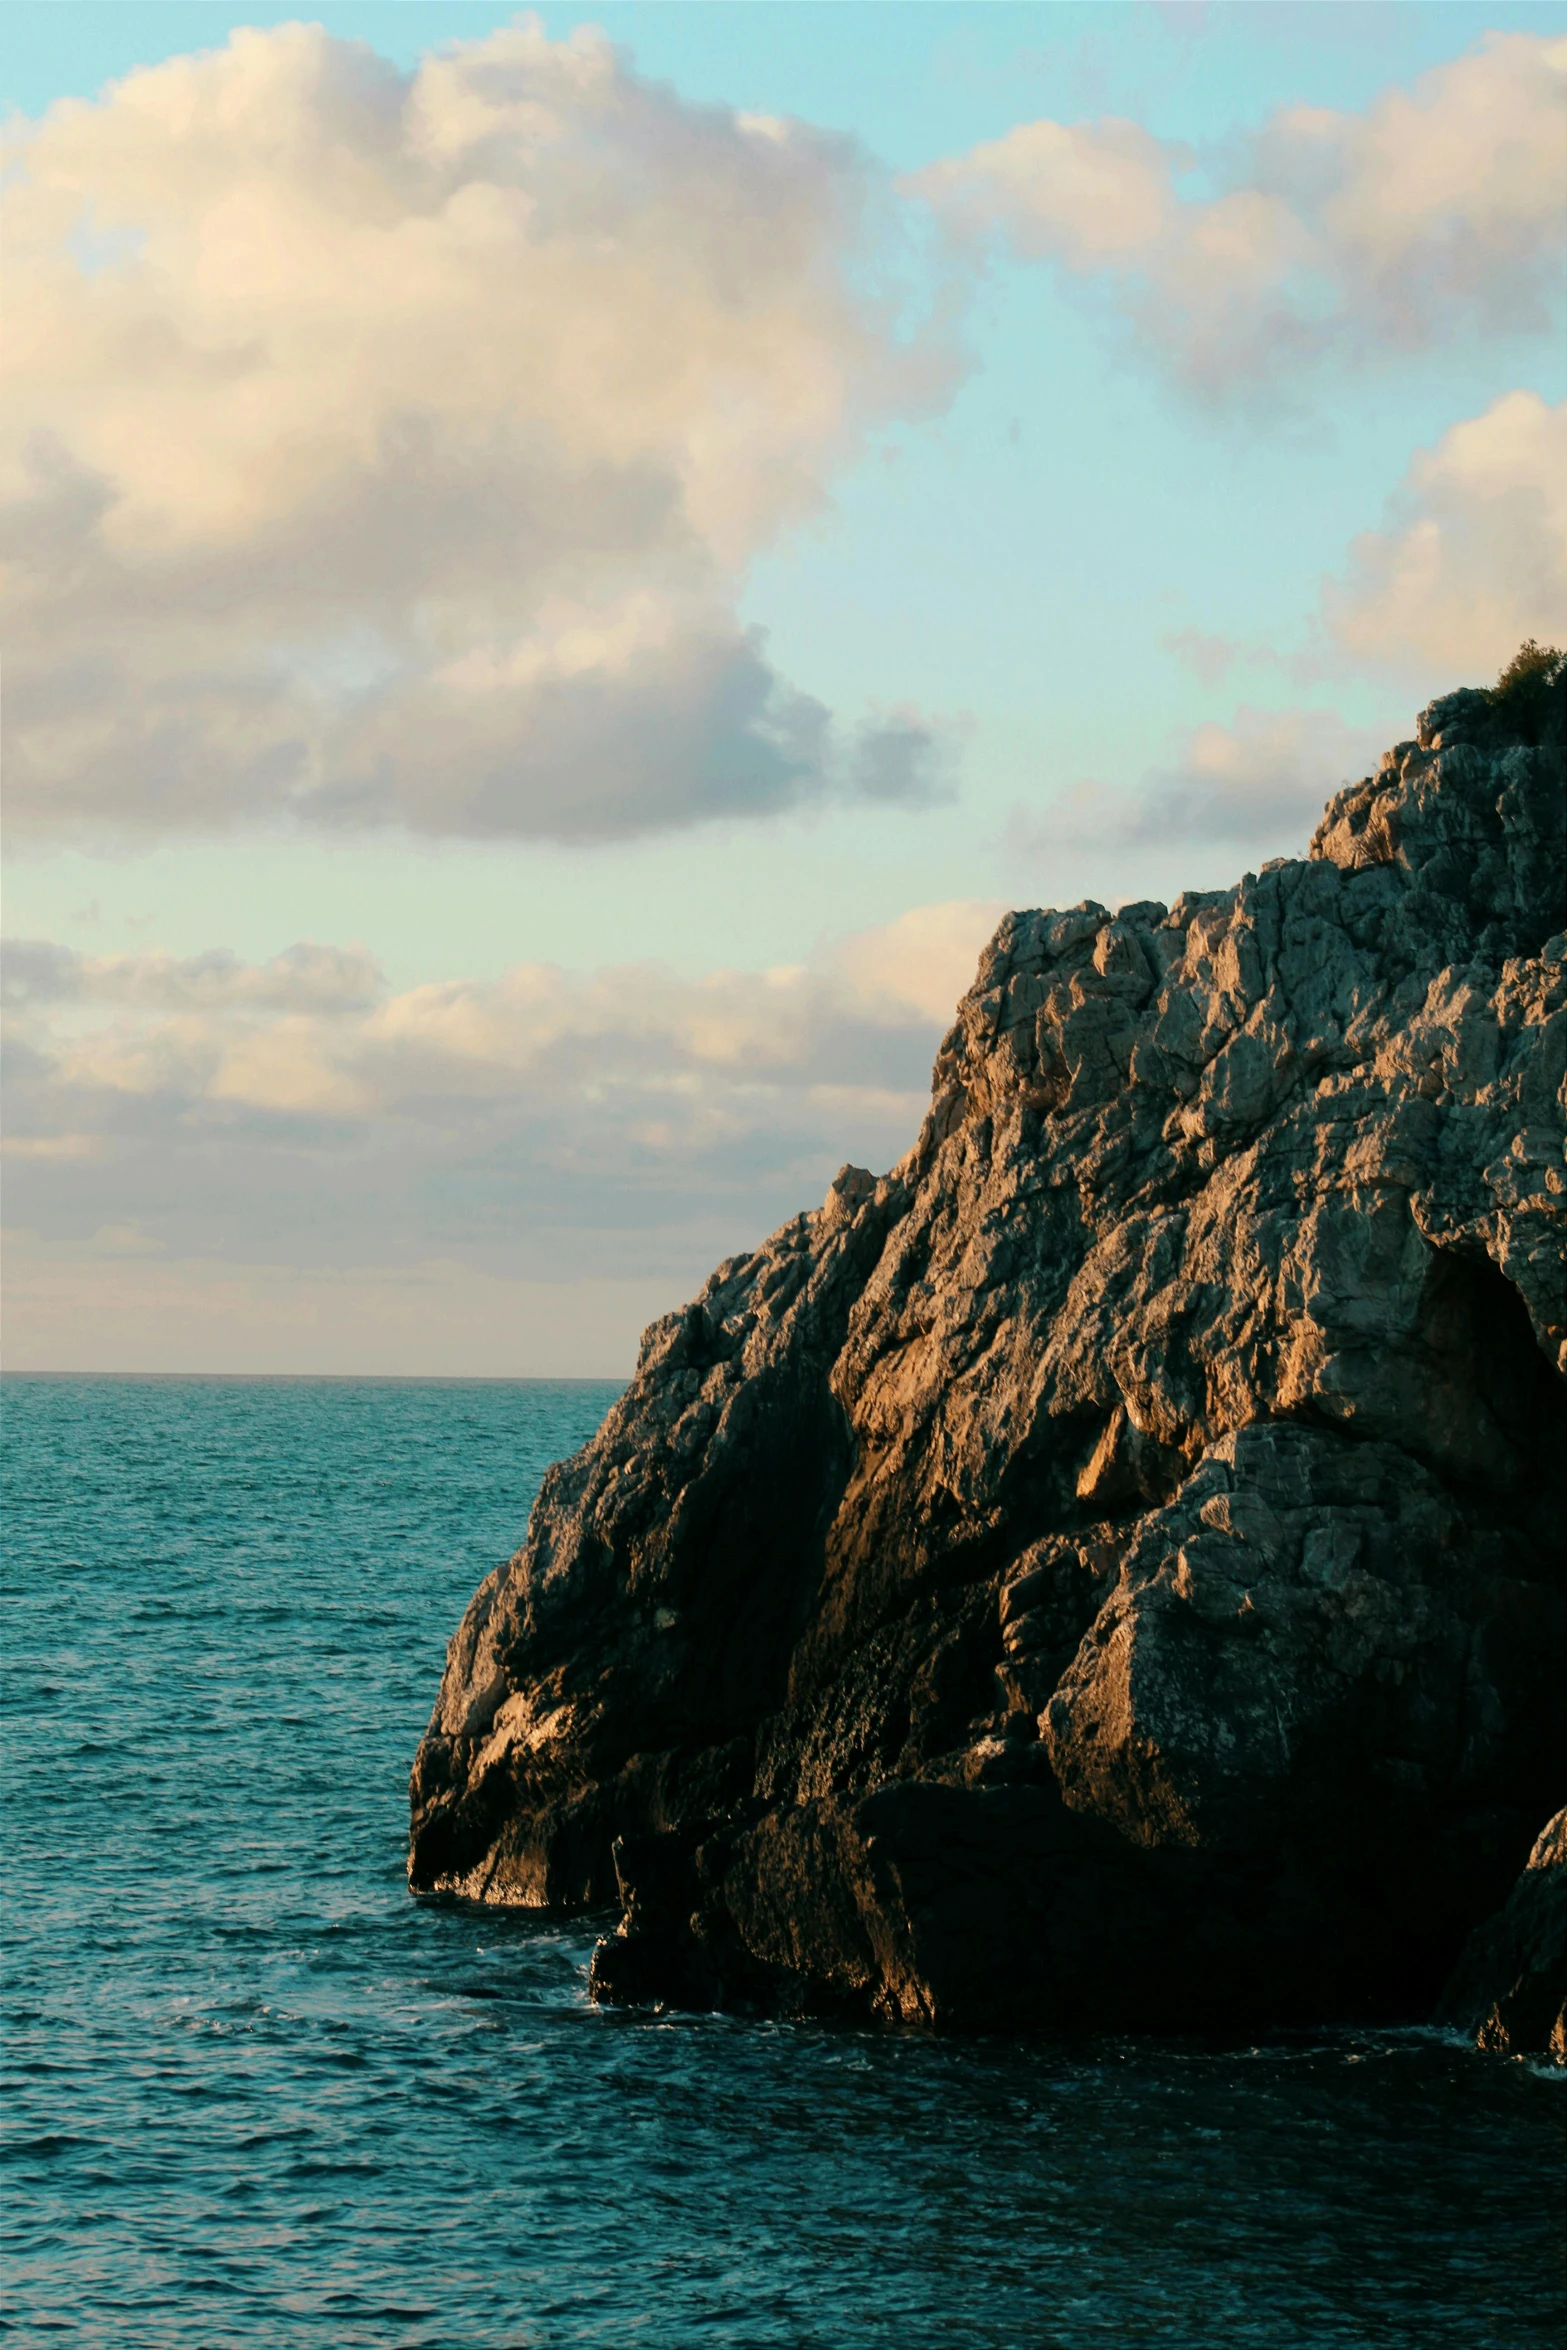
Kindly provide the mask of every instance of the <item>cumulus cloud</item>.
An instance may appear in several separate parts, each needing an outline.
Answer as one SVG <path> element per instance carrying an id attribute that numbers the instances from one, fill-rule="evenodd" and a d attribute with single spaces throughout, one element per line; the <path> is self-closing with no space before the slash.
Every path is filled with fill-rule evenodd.
<path id="1" fill-rule="evenodd" d="M 1465 679 L 1501 667 L 1526 637 L 1567 643 L 1567 403 L 1551 407 L 1531 391 L 1517 390 L 1499 399 L 1484 413 L 1454 425 L 1433 448 L 1418 453 L 1382 527 L 1355 540 L 1345 575 L 1323 591 L 1327 623 L 1341 645 L 1362 659 Z"/>
<path id="2" fill-rule="evenodd" d="M 832 961 L 855 995 L 869 1006 L 881 1006 L 888 1012 L 909 1011 L 945 1029 L 958 1000 L 972 982 L 979 952 L 1006 912 L 1006 901 L 998 900 L 956 900 L 912 909 L 891 922 L 853 935 L 839 944 Z"/>
<path id="3" fill-rule="evenodd" d="M 1035 865 L 1068 846 L 1125 851 L 1180 845 L 1197 850 L 1218 843 L 1235 856 L 1301 854 L 1327 799 L 1345 781 L 1372 767 L 1382 745 L 1380 734 L 1348 726 L 1331 710 L 1304 708 L 1263 710 L 1242 705 L 1231 724 L 1207 723 L 1188 733 L 1171 762 L 1151 770 L 1131 789 L 1084 779 L 1039 810 L 1014 809 L 1005 836 L 1010 853 Z"/>
<path id="4" fill-rule="evenodd" d="M 844 1159 L 883 1168 L 909 1148 L 926 1104 L 932 1052 L 1001 909 L 966 901 L 921 909 L 832 945 L 806 965 L 686 978 L 657 963 L 575 975 L 546 964 L 390 992 L 364 950 L 303 945 L 265 963 L 152 955 L 84 958 L 41 941 L 12 947 L 6 1035 L 8 1217 L 30 1234 L 21 1261 L 35 1269 L 134 1254 L 152 1264 L 215 1266 L 276 1264 L 287 1281 L 348 1281 L 357 1268 L 378 1267 L 395 1288 L 432 1262 L 455 1266 L 453 1293 L 473 1299 L 475 1282 L 628 1282 L 675 1304 L 720 1257 L 816 1202 Z"/>
<path id="5" fill-rule="evenodd" d="M 638 76 L 598 33 L 553 42 L 531 19 L 397 71 L 368 48 L 305 25 L 235 32 L 225 48 L 134 73 L 95 102 L 64 101 L 14 139 L 7 199 L 7 444 L 0 467 L 9 545 L 10 819 L 31 825 L 216 826 L 257 815 L 474 834 L 587 838 L 776 808 L 829 791 L 918 804 L 938 788 L 941 740 L 928 715 L 901 713 L 858 739 L 779 675 L 736 609 L 747 562 L 779 530 L 819 506 L 835 473 L 879 422 L 943 400 L 955 379 L 951 350 L 934 329 L 905 331 L 876 176 L 851 145 L 798 124 L 692 105 Z"/>
<path id="6" fill-rule="evenodd" d="M 1137 329 L 1188 381 L 1211 394 L 1276 378 L 1321 353 L 1411 349 L 1482 330 L 1543 328 L 1559 311 L 1561 193 L 1567 166 L 1567 42 L 1554 35 L 1490 34 L 1472 51 L 1423 75 L 1410 90 L 1388 89 L 1362 114 L 1299 106 L 1283 108 L 1236 151 L 1227 182 L 1203 192 L 1197 155 L 1128 121 L 1032 122 L 927 170 L 910 182 L 964 239 L 995 237 L 1019 257 L 1054 261 L 1080 279 L 1106 286 Z"/>

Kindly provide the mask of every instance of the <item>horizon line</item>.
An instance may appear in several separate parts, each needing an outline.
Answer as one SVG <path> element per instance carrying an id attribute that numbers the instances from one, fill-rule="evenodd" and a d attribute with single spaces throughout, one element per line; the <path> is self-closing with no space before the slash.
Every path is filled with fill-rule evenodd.
<path id="1" fill-rule="evenodd" d="M 6 1368 L 0 1364 L 0 1381 L 23 1379 L 57 1380 L 82 1379 L 255 1382 L 479 1384 L 629 1384 L 631 1373 L 511 1374 L 362 1371 L 124 1370 Z"/>

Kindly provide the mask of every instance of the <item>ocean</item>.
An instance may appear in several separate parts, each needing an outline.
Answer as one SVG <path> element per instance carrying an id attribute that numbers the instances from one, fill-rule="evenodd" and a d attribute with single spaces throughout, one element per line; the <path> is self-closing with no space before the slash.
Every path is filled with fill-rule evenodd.
<path id="1" fill-rule="evenodd" d="M 1488 2061 L 1432 2032 L 1299 2036 L 1252 2043 L 972 2039 L 592 2008 L 585 1974 L 598 1923 L 417 1906 L 403 1883 L 407 1769 L 436 1692 L 445 1643 L 479 1578 L 518 1544 L 543 1467 L 589 1437 L 617 1390 L 602 1383 L 58 1378 L 4 1381 L 3 2315 L 7 2340 L 169 2350 L 427 2345 L 446 2350 L 685 2350 L 702 2345 L 918 2350 L 1329 2350 L 1521 2350 L 1562 2340 L 1561 2196 L 1567 2085 L 1534 2065 Z"/>

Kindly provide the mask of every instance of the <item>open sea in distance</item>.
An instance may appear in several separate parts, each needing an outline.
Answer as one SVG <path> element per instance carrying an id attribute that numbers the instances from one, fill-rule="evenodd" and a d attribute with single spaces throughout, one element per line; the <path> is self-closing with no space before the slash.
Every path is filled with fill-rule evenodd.
<path id="1" fill-rule="evenodd" d="M 1486 2061 L 1435 2033 L 1331 2034 L 1224 2048 L 1190 2042 L 974 2040 L 592 2009 L 584 1988 L 595 1924 L 415 1906 L 403 1885 L 407 1768 L 434 1699 L 445 1643 L 479 1578 L 518 1544 L 542 1469 L 589 1436 L 617 1390 L 607 1383 L 24 1378 L 4 1381 L 4 2302 L 8 2341 L 200 2350 L 439 2346 L 439 2350 L 680 2350 L 705 2345 L 917 2350 L 1330 2350 L 1517 2350 L 1561 2343 L 1562 2083 L 1532 2065 Z"/>

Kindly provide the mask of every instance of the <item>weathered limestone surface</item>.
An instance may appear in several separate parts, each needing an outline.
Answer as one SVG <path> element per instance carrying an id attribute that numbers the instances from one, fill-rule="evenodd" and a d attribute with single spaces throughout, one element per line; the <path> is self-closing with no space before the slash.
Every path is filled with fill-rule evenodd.
<path id="1" fill-rule="evenodd" d="M 911 1154 L 882 1179 L 846 1167 L 826 1197 L 646 1334 L 635 1380 L 588 1448 L 546 1478 L 523 1551 L 482 1586 L 459 1629 L 413 1779 L 412 1885 L 426 1894 L 622 1910 L 594 1965 L 600 1996 L 878 2013 L 957 2026 L 1428 2014 L 1474 1925 L 1499 1907 L 1563 1785 L 1564 1050 L 1567 1014 L 1561 719 L 1460 692 L 1328 809 L 1307 857 L 1164 906 L 1015 913 L 1003 921 L 936 1062 L 933 1106 Z"/>

